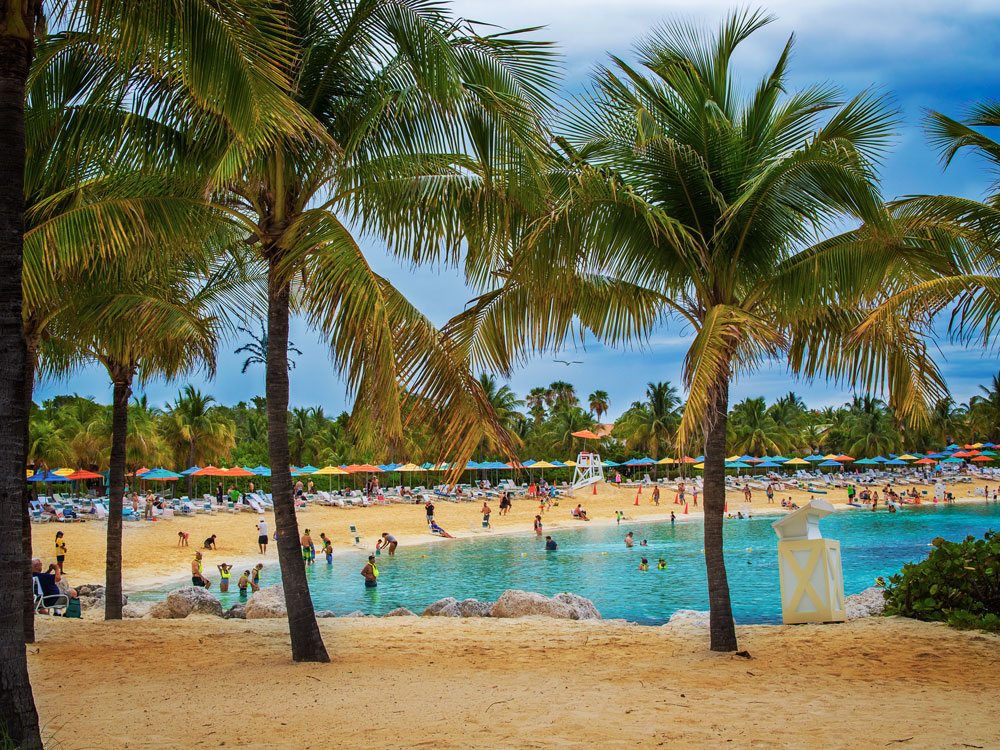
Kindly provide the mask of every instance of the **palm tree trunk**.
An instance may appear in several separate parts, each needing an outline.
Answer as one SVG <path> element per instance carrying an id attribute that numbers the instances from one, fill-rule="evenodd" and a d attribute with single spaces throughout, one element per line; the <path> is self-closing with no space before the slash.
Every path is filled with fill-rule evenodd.
<path id="1" fill-rule="evenodd" d="M 122 620 L 122 514 L 125 473 L 128 414 L 128 402 L 134 369 L 119 365 L 109 367 L 113 381 L 112 436 L 109 466 L 109 499 L 106 563 L 105 604 L 105 620 Z"/>
<path id="2" fill-rule="evenodd" d="M 269 271 L 268 328 L 268 358 L 266 370 L 266 384 L 269 456 L 271 468 L 271 483 L 278 551 L 288 618 L 293 661 L 329 662 L 329 658 L 318 627 L 302 560 L 289 465 L 289 449 L 287 415 L 289 388 L 287 358 L 290 284 L 278 277 L 275 260 L 271 260 Z"/>
<path id="3" fill-rule="evenodd" d="M 193 483 L 195 478 L 190 473 L 187 477 L 187 492 L 189 499 L 193 501 Z M 195 466 L 195 444 L 194 440 L 190 440 L 189 463 L 189 468 Z"/>
<path id="4" fill-rule="evenodd" d="M 728 374 L 718 380 L 705 417 L 704 472 L 704 546 L 710 608 L 710 650 L 726 652 L 738 650 L 723 551 L 723 526 L 725 502 L 725 483 L 724 472 L 729 383 Z"/>
<path id="5" fill-rule="evenodd" d="M 42 748 L 38 719 L 31 689 L 24 646 L 25 572 L 23 517 L 25 510 L 24 473 L 28 424 L 25 395 L 26 352 L 22 316 L 22 291 L 21 287 L 24 221 L 24 175 L 25 153 L 24 116 L 25 84 L 33 53 L 34 20 L 41 7 L 35 1 L 5 0 L 0 4 L 0 139 L 5 151 L 0 163 L 0 362 L 4 363 L 0 385 L 0 725 L 15 748 Z"/>

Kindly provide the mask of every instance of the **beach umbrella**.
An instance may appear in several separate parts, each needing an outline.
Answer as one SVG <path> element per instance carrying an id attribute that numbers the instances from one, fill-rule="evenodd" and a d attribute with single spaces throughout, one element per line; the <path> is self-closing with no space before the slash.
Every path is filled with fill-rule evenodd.
<path id="1" fill-rule="evenodd" d="M 126 476 L 132 476 L 138 478 L 140 478 L 151 471 L 148 467 L 143 467 L 132 473 L 127 473 Z"/>
<path id="2" fill-rule="evenodd" d="M 191 475 L 198 471 L 202 468 L 197 466 L 192 466 L 185 470 L 180 472 L 179 473 L 183 476 Z"/>
<path id="3" fill-rule="evenodd" d="M 955 457 L 949 457 L 942 460 L 941 459 L 941 463 L 962 463 L 963 459 Z"/>
<path id="4" fill-rule="evenodd" d="M 755 457 L 747 455 L 742 455 L 736 460 L 745 462 L 750 461 L 754 461 L 758 460 Z"/>
<path id="5" fill-rule="evenodd" d="M 855 465 L 875 465 L 880 463 L 872 459 L 866 458 L 855 461 Z"/>
<path id="6" fill-rule="evenodd" d="M 953 443 L 946 446 L 945 450 L 959 450 L 959 445 Z"/>
<path id="7" fill-rule="evenodd" d="M 175 481 L 181 479 L 181 475 L 162 468 L 158 468 L 150 471 L 143 475 L 143 480 L 158 481 Z"/>
<path id="8" fill-rule="evenodd" d="M 571 433 L 572 436 L 584 439 L 600 439 L 598 435 L 588 430 L 584 430 L 580 431 Z"/>
<path id="9" fill-rule="evenodd" d="M 847 455 L 842 455 L 837 456 L 834 460 L 841 462 L 852 462 L 856 460 L 854 458 Z"/>
<path id="10" fill-rule="evenodd" d="M 1000 447 L 996 444 L 991 442 L 985 442 L 987 443 L 983 443 L 982 447 L 989 448 L 996 448 Z"/>
<path id="11" fill-rule="evenodd" d="M 668 465 L 673 464 L 678 462 L 674 459 L 669 457 L 662 458 L 657 463 L 661 465 Z"/>
<path id="12" fill-rule="evenodd" d="M 897 458 L 886 461 L 886 466 L 907 466 L 908 464 L 906 461 Z"/>
<path id="13" fill-rule="evenodd" d="M 818 466 L 823 467 L 842 467 L 841 464 L 834 460 L 826 460 L 818 464 Z"/>
<path id="14" fill-rule="evenodd" d="M 345 475 L 349 473 L 335 466 L 329 465 L 322 468 L 312 473 L 318 475 Z"/>
<path id="15" fill-rule="evenodd" d="M 936 463 L 935 460 L 928 457 L 919 459 L 914 463 L 919 464 L 923 464 L 923 465 Z"/>
<path id="16" fill-rule="evenodd" d="M 52 473 L 62 476 L 68 476 L 74 473 L 75 470 L 71 468 L 59 468 L 52 470 Z"/>
<path id="17" fill-rule="evenodd" d="M 809 461 L 801 458 L 793 458 L 785 461 L 785 466 L 798 466 L 809 465 Z"/>
<path id="18" fill-rule="evenodd" d="M 814 455 L 807 456 L 803 459 L 808 462 L 815 462 L 824 460 L 824 456 L 814 454 Z"/>
<path id="19" fill-rule="evenodd" d="M 738 469 L 743 468 L 750 468 L 750 465 L 739 461 L 726 461 L 724 465 L 725 468 L 734 468 Z"/>
<path id="20" fill-rule="evenodd" d="M 688 456 L 686 456 L 680 459 L 679 463 L 685 464 L 689 464 L 698 463 L 697 459 L 692 458 Z"/>
<path id="21" fill-rule="evenodd" d="M 222 470 L 220 476 L 233 477 L 243 477 L 254 476 L 254 472 L 238 467 L 231 468 Z"/>
<path id="22" fill-rule="evenodd" d="M 765 460 L 760 462 L 756 466 L 756 468 L 781 468 L 781 464 L 775 462 L 770 460 Z"/>
<path id="23" fill-rule="evenodd" d="M 50 471 L 43 471 L 27 477 L 27 481 L 34 482 L 58 482 L 73 481 L 66 476 L 57 474 Z"/>
<path id="24" fill-rule="evenodd" d="M 991 456 L 984 455 L 980 455 L 970 459 L 975 462 L 981 462 L 992 461 L 995 459 Z"/>
<path id="25" fill-rule="evenodd" d="M 639 464 L 638 460 L 636 459 L 629 459 L 622 463 L 624 464 L 621 465 L 628 466 L 635 466 Z"/>
<path id="26" fill-rule="evenodd" d="M 837 460 L 837 455 L 831 453 L 821 457 L 825 460 Z"/>
<path id="27" fill-rule="evenodd" d="M 904 454 L 898 457 L 901 460 L 908 461 L 917 460 L 918 456 L 916 456 L 908 454 Z"/>
<path id="28" fill-rule="evenodd" d="M 103 479 L 102 475 L 98 473 L 86 470 L 79 470 L 65 476 L 66 478 L 74 481 L 83 480 Z"/>
<path id="29" fill-rule="evenodd" d="M 302 475 L 310 475 L 314 473 L 320 469 L 311 465 L 307 465 L 298 469 L 297 472 Z"/>
<path id="30" fill-rule="evenodd" d="M 558 460 L 555 460 L 548 463 L 550 463 L 557 468 L 560 467 L 566 467 L 566 464 Z"/>
<path id="31" fill-rule="evenodd" d="M 222 476 L 225 470 L 211 465 L 205 467 L 189 473 L 193 476 Z"/>
<path id="32" fill-rule="evenodd" d="M 564 465 L 568 467 L 575 467 L 577 464 L 577 462 L 573 460 L 568 460 L 564 462 Z"/>
<path id="33" fill-rule="evenodd" d="M 790 460 L 789 459 L 779 455 L 777 456 L 771 457 L 767 460 L 778 463 L 784 463 Z"/>

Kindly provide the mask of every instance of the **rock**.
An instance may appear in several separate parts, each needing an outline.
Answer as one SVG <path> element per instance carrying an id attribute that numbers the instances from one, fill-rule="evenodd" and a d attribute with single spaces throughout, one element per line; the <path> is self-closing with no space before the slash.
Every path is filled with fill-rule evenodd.
<path id="1" fill-rule="evenodd" d="M 577 619 L 578 613 L 576 609 L 568 604 L 544 596 L 537 593 L 511 589 L 505 591 L 493 606 L 490 612 L 490 617 L 515 618 L 533 615 L 539 615 L 563 619 Z"/>
<path id="2" fill-rule="evenodd" d="M 98 584 L 85 584 L 78 587 L 77 588 L 78 595 L 81 599 L 85 597 L 104 597 L 105 591 L 105 586 Z"/>
<path id="3" fill-rule="evenodd" d="M 241 602 L 237 602 L 224 612 L 223 617 L 226 619 L 246 619 L 245 610 L 245 603 Z"/>
<path id="4" fill-rule="evenodd" d="M 263 588 L 251 595 L 245 606 L 246 619 L 278 618 L 287 617 L 287 613 L 282 584 L 276 584 L 271 586 Z"/>
<path id="5" fill-rule="evenodd" d="M 149 615 L 156 602 L 148 601 L 132 602 L 124 606 L 122 612 L 124 618 L 134 618 L 132 619 L 142 618 Z"/>
<path id="6" fill-rule="evenodd" d="M 169 592 L 166 602 L 173 619 L 181 619 L 193 614 L 202 614 L 223 617 L 224 613 L 222 606 L 218 599 L 202 587 L 188 586 Z"/>
<path id="7" fill-rule="evenodd" d="M 481 601 L 471 598 L 458 602 L 458 606 L 462 617 L 486 617 L 490 616 L 490 611 L 494 603 Z"/>
<path id="8" fill-rule="evenodd" d="M 681 609 L 673 613 L 670 618 L 667 624 L 676 625 L 683 625 L 697 627 L 708 627 L 710 615 L 709 611 L 699 611 L 687 609 Z"/>
<path id="9" fill-rule="evenodd" d="M 560 602 L 566 604 L 574 609 L 577 614 L 573 619 L 581 620 L 594 619 L 602 619 L 601 615 L 594 604 L 588 599 L 572 593 L 565 592 L 556 594 L 552 597 L 554 601 Z"/>
<path id="10" fill-rule="evenodd" d="M 845 597 L 845 604 L 846 616 L 848 620 L 860 619 L 865 617 L 881 615 L 885 608 L 884 589 L 872 586 L 859 593 Z"/>
<path id="11" fill-rule="evenodd" d="M 340 616 L 342 617 L 347 618 L 363 618 L 369 616 L 360 611 L 353 611 L 353 612 Z"/>
<path id="12" fill-rule="evenodd" d="M 172 617 L 170 608 L 165 601 L 155 603 L 148 613 L 151 618 L 158 619 L 169 619 Z"/>
<path id="13" fill-rule="evenodd" d="M 416 616 L 416 614 L 409 610 L 403 607 L 399 607 L 390 611 L 386 613 L 383 617 Z"/>
<path id="14" fill-rule="evenodd" d="M 335 615 L 332 611 L 328 610 L 319 611 L 315 612 L 315 617 L 320 618 L 328 618 L 335 617 Z"/>
<path id="15" fill-rule="evenodd" d="M 428 606 L 422 613 L 423 616 L 439 616 L 458 617 L 462 616 L 459 602 L 453 597 L 448 597 L 437 601 Z"/>

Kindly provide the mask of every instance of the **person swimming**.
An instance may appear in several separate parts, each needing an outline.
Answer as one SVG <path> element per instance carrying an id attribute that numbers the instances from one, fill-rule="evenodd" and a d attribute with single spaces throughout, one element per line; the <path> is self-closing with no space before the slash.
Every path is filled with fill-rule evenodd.
<path id="1" fill-rule="evenodd" d="M 640 564 L 638 568 L 639 571 L 648 571 L 649 567 L 648 565 L 648 561 L 646 558 L 642 558 Z"/>
<path id="2" fill-rule="evenodd" d="M 657 570 L 666 570 L 667 566 L 665 560 L 661 558 L 658 562 L 657 566 Z"/>

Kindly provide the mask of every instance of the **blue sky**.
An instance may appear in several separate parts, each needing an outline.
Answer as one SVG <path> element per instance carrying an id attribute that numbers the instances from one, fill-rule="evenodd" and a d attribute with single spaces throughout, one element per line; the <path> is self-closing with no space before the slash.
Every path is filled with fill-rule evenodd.
<path id="1" fill-rule="evenodd" d="M 945 173 L 919 127 L 924 109 L 934 109 L 957 117 L 964 105 L 997 96 L 1000 72 L 996 59 L 996 41 L 1000 36 L 1000 2 L 976 0 L 955 4 L 910 0 L 851 2 L 820 0 L 783 0 L 765 5 L 779 20 L 750 39 L 736 60 L 748 84 L 770 67 L 790 33 L 796 33 L 796 46 L 791 65 L 791 88 L 828 81 L 851 94 L 871 86 L 894 98 L 904 121 L 882 171 L 884 193 L 888 198 L 919 193 L 942 193 L 981 198 L 989 178 L 981 163 L 959 157 Z M 580 91 L 595 63 L 605 61 L 607 53 L 628 57 L 634 41 L 663 19 L 677 14 L 717 25 L 733 5 L 719 0 L 655 2 L 651 0 L 504 0 L 460 0 L 453 3 L 455 14 L 512 28 L 547 26 L 535 36 L 556 41 L 564 58 L 564 96 Z M 615 351 L 590 343 L 559 358 L 584 361 L 569 367 L 552 362 L 553 356 L 541 357 L 514 374 L 510 384 L 518 394 L 560 378 L 574 384 L 582 398 L 597 388 L 610 393 L 612 419 L 644 394 L 648 380 L 679 381 L 689 331 L 671 324 L 656 333 L 643 350 Z M 438 325 L 460 310 L 471 295 L 456 271 L 449 269 L 413 269 L 399 265 L 380 246 L 364 245 L 371 264 L 404 292 Z M 344 385 L 334 375 L 322 342 L 299 321 L 293 321 L 291 338 L 304 353 L 291 375 L 291 406 L 321 405 L 330 413 L 350 407 Z M 770 399 L 794 389 L 812 405 L 840 404 L 849 398 L 851 392 L 822 383 L 797 382 L 778 364 L 736 381 L 731 398 L 762 395 Z M 995 353 L 961 348 L 941 340 L 939 359 L 955 399 L 965 401 L 999 369 Z M 264 379 L 260 366 L 240 375 L 243 358 L 232 353 L 243 341 L 222 345 L 214 382 L 194 377 L 190 381 L 228 405 L 263 393 Z M 96 366 L 81 371 L 68 380 L 40 382 L 36 390 L 36 401 L 71 391 L 110 402 L 110 387 L 104 369 Z M 151 401 L 161 404 L 173 398 L 182 383 L 153 382 L 144 388 Z"/>

